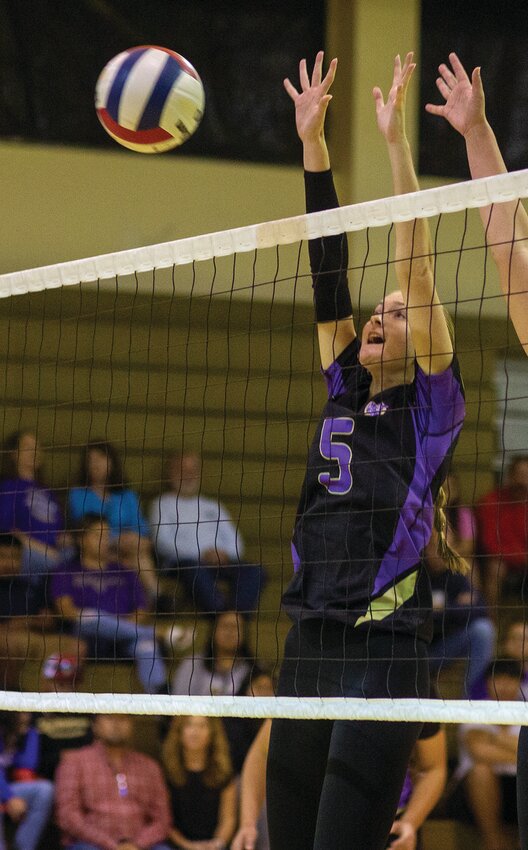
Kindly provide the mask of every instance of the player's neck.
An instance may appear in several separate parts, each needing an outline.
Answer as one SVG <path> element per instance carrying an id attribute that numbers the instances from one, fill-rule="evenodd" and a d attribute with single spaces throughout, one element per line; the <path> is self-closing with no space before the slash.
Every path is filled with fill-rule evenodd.
<path id="1" fill-rule="evenodd" d="M 395 387 L 409 382 L 408 370 L 404 367 L 389 366 L 386 364 L 380 364 L 380 366 L 369 366 L 368 370 L 371 376 L 371 382 L 369 392 L 369 399 Z"/>

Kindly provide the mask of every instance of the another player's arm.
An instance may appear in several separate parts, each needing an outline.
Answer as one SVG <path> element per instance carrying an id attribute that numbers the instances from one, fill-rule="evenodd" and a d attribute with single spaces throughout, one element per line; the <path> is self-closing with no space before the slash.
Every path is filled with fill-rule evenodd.
<path id="1" fill-rule="evenodd" d="M 470 79 L 457 55 L 451 52 L 449 58 L 451 67 L 443 63 L 439 66 L 439 76 L 436 81 L 438 89 L 445 101 L 443 105 L 427 104 L 425 108 L 429 113 L 443 117 L 464 137 L 471 176 L 475 179 L 506 173 L 506 167 L 494 133 L 486 118 L 484 92 L 479 68 L 474 69 Z M 528 355 L 528 215 L 521 201 L 512 201 L 480 208 L 480 213 L 486 233 L 486 239 L 497 267 L 502 291 L 507 298 L 510 315 L 520 341 Z"/>
<path id="2" fill-rule="evenodd" d="M 322 367 L 327 369 L 339 355 L 356 337 L 346 273 L 346 235 L 324 239 L 322 263 L 315 259 L 315 246 L 310 246 L 311 263 L 314 282 L 318 336 Z M 287 78 L 284 85 L 295 106 L 296 125 L 298 134 L 303 144 L 303 163 L 307 178 L 307 195 L 308 211 L 339 206 L 332 186 L 333 199 L 323 207 L 314 207 L 310 202 L 310 175 L 321 174 L 321 181 L 326 182 L 325 174 L 330 171 L 330 160 L 324 130 L 326 111 L 332 96 L 328 93 L 335 77 L 338 59 L 333 59 L 324 78 L 321 73 L 324 55 L 321 50 L 316 57 L 311 79 L 309 78 L 305 58 L 300 63 L 300 93 Z M 321 301 L 326 301 L 331 315 L 327 318 L 325 308 L 321 309 Z"/>
<path id="3" fill-rule="evenodd" d="M 440 729 L 436 734 L 429 738 L 417 741 L 414 749 L 416 774 L 410 799 L 403 814 L 393 827 L 392 832 L 399 836 L 390 846 L 395 850 L 406 850 L 416 845 L 416 834 L 440 799 L 445 788 L 447 776 L 447 758 L 446 735 L 444 729 Z"/>
<path id="4" fill-rule="evenodd" d="M 427 219 L 421 219 L 396 223 L 396 255 L 395 268 L 398 282 L 408 309 L 408 321 L 417 361 L 425 373 L 431 374 L 443 372 L 449 367 L 453 356 L 453 347 L 443 308 L 435 290 L 431 240 Z M 415 67 L 412 53 L 408 53 L 402 66 L 399 55 L 395 58 L 393 79 L 386 104 L 379 86 L 373 90 L 376 107 L 378 126 L 386 141 L 393 178 L 394 193 L 398 195 L 418 191 L 419 186 L 405 129 L 405 98 L 408 85 Z"/>
<path id="5" fill-rule="evenodd" d="M 240 796 L 240 826 L 231 846 L 231 850 L 254 850 L 258 836 L 257 825 L 265 798 L 266 788 L 266 765 L 271 729 L 271 720 L 267 719 L 262 725 L 245 759 L 241 775 Z"/>

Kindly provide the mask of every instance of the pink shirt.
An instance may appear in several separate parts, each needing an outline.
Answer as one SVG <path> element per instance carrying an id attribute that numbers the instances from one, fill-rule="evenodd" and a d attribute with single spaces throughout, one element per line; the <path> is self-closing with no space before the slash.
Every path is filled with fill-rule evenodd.
<path id="1" fill-rule="evenodd" d="M 117 774 L 108 759 L 103 745 L 97 742 L 89 746 L 67 752 L 63 755 L 56 774 L 56 801 L 57 821 L 62 831 L 64 844 L 73 844 L 81 841 L 93 844 L 105 850 L 116 850 L 120 841 L 127 839 L 142 848 L 148 848 L 167 839 L 171 821 L 167 789 L 161 770 L 154 760 L 140 753 L 129 751 L 124 758 L 122 770 Z"/>

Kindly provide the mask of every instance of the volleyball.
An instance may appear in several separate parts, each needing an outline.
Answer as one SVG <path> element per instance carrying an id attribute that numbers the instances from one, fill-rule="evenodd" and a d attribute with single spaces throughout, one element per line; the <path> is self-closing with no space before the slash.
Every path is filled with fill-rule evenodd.
<path id="1" fill-rule="evenodd" d="M 96 112 L 106 132 L 117 142 L 127 148 L 143 153 L 160 153 L 181 145 L 195 132 L 203 115 L 205 99 L 202 81 L 193 66 L 181 55 L 166 48 L 154 46 L 139 46 L 122 52 L 109 61 L 100 74 L 96 84 L 95 99 Z"/>

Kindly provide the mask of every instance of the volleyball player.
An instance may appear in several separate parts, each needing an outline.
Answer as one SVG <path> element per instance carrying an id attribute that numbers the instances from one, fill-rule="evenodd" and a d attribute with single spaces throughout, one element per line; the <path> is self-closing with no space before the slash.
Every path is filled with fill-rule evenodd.
<path id="1" fill-rule="evenodd" d="M 282 601 L 294 623 L 286 640 L 278 693 L 302 697 L 428 697 L 429 689 L 426 643 L 431 635 L 431 591 L 421 555 L 433 526 L 433 511 L 464 416 L 463 390 L 446 317 L 435 290 L 427 222 L 423 220 L 396 225 L 396 273 L 401 290 L 385 295 L 357 338 L 347 278 L 348 257 L 346 236 L 329 237 L 309 243 L 321 362 L 329 393 L 310 451 L 292 542 L 295 573 Z M 268 814 L 271 850 L 381 850 L 387 842 L 412 749 L 421 727 L 416 723 L 329 721 L 293 721 L 282 719 L 273 722 L 267 773 Z M 305 59 L 300 62 L 300 92 L 287 79 L 284 86 L 295 104 L 297 130 L 303 145 L 308 212 L 338 207 L 323 126 L 338 61 L 334 60 L 322 78 L 323 52 L 318 53 L 310 80 Z M 396 57 L 393 80 L 386 104 L 379 89 L 374 90 L 378 125 L 387 143 L 396 194 L 415 191 L 418 187 L 404 125 L 405 94 L 415 66 L 409 53 L 403 65 Z M 447 554 L 445 534 L 439 534 Z"/>
<path id="2" fill-rule="evenodd" d="M 450 65 L 443 63 L 439 66 L 439 75 L 436 82 L 445 103 L 441 105 L 426 104 L 427 112 L 444 117 L 464 138 L 472 178 L 486 177 L 507 172 L 506 166 L 493 131 L 486 118 L 484 91 L 479 67 L 474 69 L 470 79 L 456 53 L 449 53 Z M 523 348 L 528 355 L 528 215 L 520 200 L 479 208 L 486 235 L 486 240 L 498 270 L 501 288 L 507 300 L 509 314 Z M 528 726 L 523 726 L 519 735 L 517 778 L 517 801 L 521 846 L 522 850 L 528 850 Z"/>

